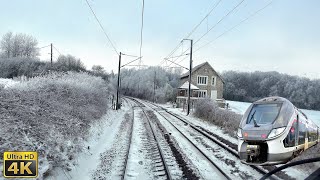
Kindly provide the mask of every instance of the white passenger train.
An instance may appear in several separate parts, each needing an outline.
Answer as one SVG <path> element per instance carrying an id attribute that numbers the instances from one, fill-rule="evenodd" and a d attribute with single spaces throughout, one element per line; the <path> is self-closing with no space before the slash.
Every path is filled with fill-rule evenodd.
<path id="1" fill-rule="evenodd" d="M 319 133 L 320 129 L 300 110 L 294 106 L 291 102 L 284 98 L 278 97 L 268 97 L 255 102 L 249 107 L 244 115 L 239 127 L 237 135 L 239 140 L 238 151 L 241 161 L 247 164 L 264 165 L 284 163 L 297 156 L 303 151 L 319 142 L 320 138 Z"/>

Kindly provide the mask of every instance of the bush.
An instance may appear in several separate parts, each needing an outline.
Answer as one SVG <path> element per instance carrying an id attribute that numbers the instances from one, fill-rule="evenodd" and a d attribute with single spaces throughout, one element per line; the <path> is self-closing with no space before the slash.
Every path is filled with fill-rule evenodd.
<path id="1" fill-rule="evenodd" d="M 236 132 L 239 126 L 242 116 L 231 111 L 221 109 L 218 106 L 212 99 L 199 99 L 195 104 L 195 110 L 194 115 L 199 118 L 206 120 L 224 129 L 225 132 L 234 137 L 236 137 Z"/>
<path id="2" fill-rule="evenodd" d="M 106 113 L 107 101 L 107 97 L 106 84 L 101 78 L 92 76 L 85 73 L 55 73 L 30 79 L 29 81 L 18 84 L 11 88 L 7 88 L 0 91 L 0 152 L 9 151 L 14 151 L 33 150 L 39 152 L 39 159 L 40 163 L 50 164 L 50 166 L 57 166 L 68 167 L 68 161 L 73 160 L 73 155 L 82 150 L 82 143 L 89 133 L 89 128 L 92 122 L 96 121 Z"/>

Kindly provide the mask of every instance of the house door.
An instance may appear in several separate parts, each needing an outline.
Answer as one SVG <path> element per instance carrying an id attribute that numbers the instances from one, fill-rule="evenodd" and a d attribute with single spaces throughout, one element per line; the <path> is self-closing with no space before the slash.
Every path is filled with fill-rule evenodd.
<path id="1" fill-rule="evenodd" d="M 212 90 L 211 93 L 211 98 L 214 100 L 218 99 L 217 98 L 217 90 Z"/>

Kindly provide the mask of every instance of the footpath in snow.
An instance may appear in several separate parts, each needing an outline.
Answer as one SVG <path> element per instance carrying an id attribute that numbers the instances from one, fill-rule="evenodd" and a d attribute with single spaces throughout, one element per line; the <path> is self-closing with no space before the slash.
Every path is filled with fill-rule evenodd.
<path id="1" fill-rule="evenodd" d="M 76 155 L 76 163 L 73 167 L 71 171 L 68 172 L 59 168 L 55 169 L 51 176 L 45 179 L 56 180 L 56 179 L 63 180 L 68 180 L 72 179 L 76 180 L 99 179 L 99 175 L 103 180 L 106 174 L 100 172 L 106 169 L 102 169 L 108 166 L 103 166 L 104 160 L 109 161 L 104 159 L 104 155 L 113 148 L 118 134 L 119 136 L 119 131 L 122 131 L 123 123 L 126 119 L 124 114 L 129 113 L 131 107 L 129 104 L 125 104 L 121 110 L 115 111 L 111 110 L 103 117 L 99 123 L 93 125 L 91 129 L 91 135 L 88 141 L 84 142 L 86 149 L 84 149 L 82 153 Z"/>

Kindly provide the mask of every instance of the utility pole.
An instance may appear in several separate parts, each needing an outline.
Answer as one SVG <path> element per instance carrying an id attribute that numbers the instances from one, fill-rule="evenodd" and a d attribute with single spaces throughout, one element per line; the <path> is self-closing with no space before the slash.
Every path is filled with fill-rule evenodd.
<path id="1" fill-rule="evenodd" d="M 122 55 L 121 51 L 119 55 L 119 60 L 118 73 L 118 77 L 117 88 L 116 103 L 116 110 L 118 110 L 120 106 L 119 105 L 119 96 L 120 82 L 120 75 L 121 61 L 121 53 Z"/>
<path id="2" fill-rule="evenodd" d="M 153 103 L 155 103 L 155 96 L 156 82 L 155 84 L 156 80 L 156 71 L 155 69 L 154 76 L 154 84 L 153 97 Z"/>
<path id="3" fill-rule="evenodd" d="M 53 60 L 53 44 L 51 42 L 51 66 L 52 68 Z"/>
<path id="4" fill-rule="evenodd" d="M 187 39 L 191 41 L 190 54 L 190 60 L 189 75 L 189 82 L 188 97 L 188 102 L 187 111 L 187 115 L 189 115 L 190 111 L 190 104 L 191 88 L 191 81 L 192 77 L 191 79 L 192 69 L 192 56 L 193 40 L 191 39 Z"/>

